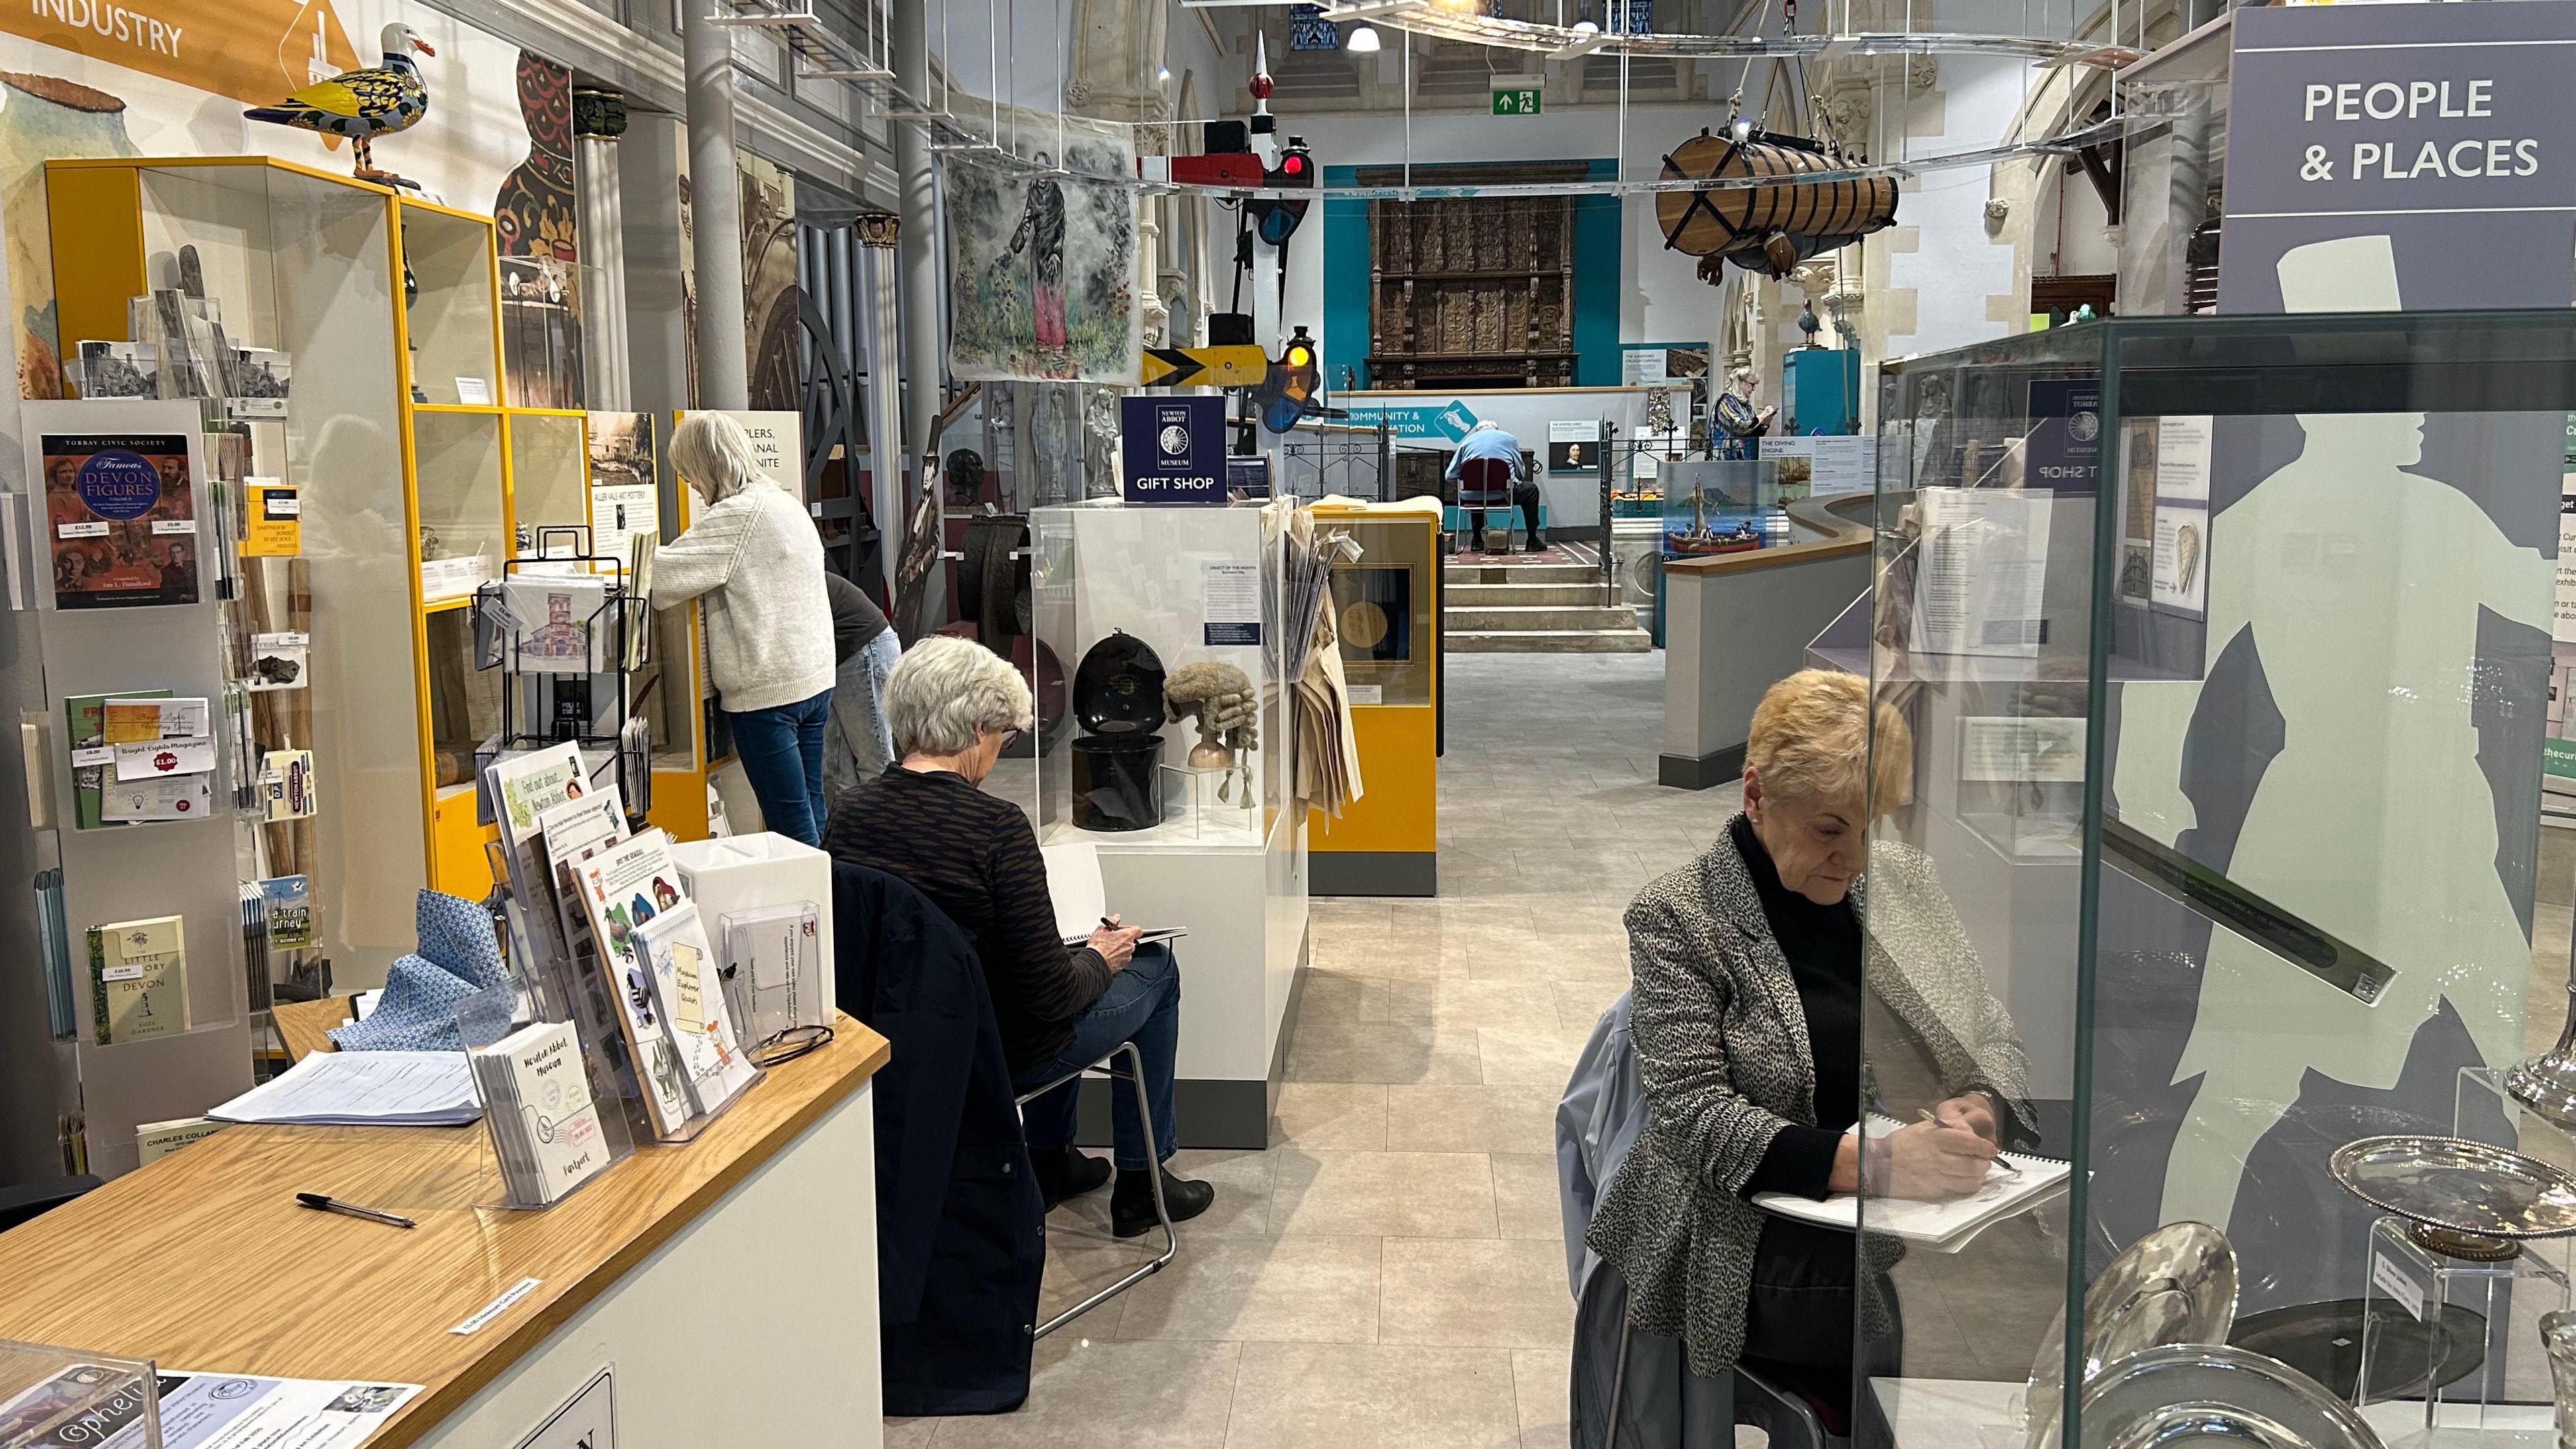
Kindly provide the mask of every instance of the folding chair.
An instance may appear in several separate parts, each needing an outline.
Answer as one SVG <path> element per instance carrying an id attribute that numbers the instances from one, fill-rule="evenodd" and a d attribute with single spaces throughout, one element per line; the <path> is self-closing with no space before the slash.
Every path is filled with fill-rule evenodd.
<path id="1" fill-rule="evenodd" d="M 1124 1073 L 1133 1090 L 1148 1159 L 1156 1166 L 1148 1173 L 1156 1215 L 1166 1241 L 1161 1253 L 1110 1285 L 1036 1327 L 1032 1337 L 1041 1339 L 1161 1270 L 1176 1258 L 1179 1246 L 1176 1228 L 1164 1200 L 1159 1150 L 1153 1134 L 1153 1117 L 1142 1074 L 1141 1054 L 1133 1042 L 1124 1042 L 1089 1066 L 1015 1097 L 1016 1105 L 1023 1110 L 1031 1100 L 1097 1072 L 1114 1081 L 1122 1074 L 1109 1064 L 1122 1054 L 1129 1059 Z"/>

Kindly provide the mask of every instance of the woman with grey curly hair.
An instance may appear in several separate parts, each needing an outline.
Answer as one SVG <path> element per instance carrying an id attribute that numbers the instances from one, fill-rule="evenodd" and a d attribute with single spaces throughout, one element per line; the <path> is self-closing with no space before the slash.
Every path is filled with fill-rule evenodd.
<path id="1" fill-rule="evenodd" d="M 1059 936 L 1042 854 L 1026 814 L 980 788 L 1011 741 L 1034 726 L 1031 690 L 1010 663 L 971 640 L 936 635 L 913 645 L 886 679 L 883 704 L 899 763 L 839 797 L 823 843 L 835 859 L 888 872 L 920 890 L 975 942 L 1016 1088 L 1024 1091 L 1073 1074 L 1128 1041 L 1142 1054 L 1156 1154 L 1167 1161 L 1177 1142 L 1173 1098 L 1180 982 L 1168 945 L 1138 946 L 1140 933 L 1107 917 L 1080 948 L 1069 950 Z M 1033 1168 L 1048 1206 L 1108 1183 L 1109 1166 L 1074 1150 L 1075 1083 L 1028 1103 L 1023 1116 Z M 1112 1094 L 1117 1183 L 1110 1202 L 1113 1232 L 1135 1237 L 1155 1224 L 1152 1161 L 1130 1092 Z M 1164 1202 L 1175 1222 L 1202 1214 L 1214 1199 L 1213 1187 L 1162 1173 Z"/>

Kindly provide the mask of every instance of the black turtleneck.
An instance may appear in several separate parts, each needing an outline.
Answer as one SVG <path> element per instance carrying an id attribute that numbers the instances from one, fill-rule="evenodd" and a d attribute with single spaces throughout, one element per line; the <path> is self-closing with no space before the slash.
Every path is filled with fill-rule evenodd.
<path id="1" fill-rule="evenodd" d="M 1840 1137 L 1858 1121 L 1861 1052 L 1862 936 L 1860 924 L 1849 900 L 1821 906 L 1786 887 L 1747 818 L 1738 815 L 1729 833 L 1752 878 L 1768 925 L 1787 962 L 1802 1005 L 1815 1081 L 1816 1126 L 1788 1125 L 1776 1136 L 1742 1192 L 1780 1191 L 1824 1198 Z"/>

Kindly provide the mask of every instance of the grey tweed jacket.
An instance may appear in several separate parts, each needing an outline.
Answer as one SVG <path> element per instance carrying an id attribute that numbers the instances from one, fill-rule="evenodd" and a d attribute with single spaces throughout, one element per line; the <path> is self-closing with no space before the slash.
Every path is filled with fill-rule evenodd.
<path id="1" fill-rule="evenodd" d="M 1594 1214 L 1586 1241 L 1629 1281 L 1629 1321 L 1640 1330 L 1685 1340 L 1691 1371 L 1706 1378 L 1727 1374 L 1744 1350 L 1749 1289 L 1764 1215 L 1740 1194 L 1776 1134 L 1787 1124 L 1815 1125 L 1813 1060 L 1803 1010 L 1786 958 L 1772 936 L 1746 864 L 1731 840 L 1731 823 L 1698 859 L 1648 885 L 1625 911 L 1633 974 L 1630 1029 L 1649 1119 Z M 1852 898 L 1865 923 L 1864 984 L 1870 1001 L 1906 1025 L 1949 1092 L 1986 1089 L 2026 1123 L 2027 1058 L 1925 853 L 1901 844 L 1879 841 Z"/>

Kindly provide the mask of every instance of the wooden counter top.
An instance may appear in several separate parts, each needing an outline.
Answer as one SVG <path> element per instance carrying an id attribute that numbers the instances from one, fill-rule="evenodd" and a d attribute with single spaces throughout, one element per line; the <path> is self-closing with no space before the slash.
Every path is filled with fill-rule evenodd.
<path id="1" fill-rule="evenodd" d="M 0 1237 L 0 1337 L 152 1359 L 162 1368 L 425 1384 L 368 1443 L 374 1449 L 413 1444 L 868 1079 L 890 1056 L 886 1040 L 844 1015 L 831 1044 L 773 1070 L 689 1145 L 644 1147 L 550 1210 L 484 1208 L 503 1195 L 485 1128 L 230 1127 Z M 414 1231 L 299 1207 L 293 1193 L 317 1190 L 419 1219 Z M 473 1334 L 449 1331 L 527 1277 L 540 1284 Z"/>
<path id="2" fill-rule="evenodd" d="M 355 997 L 351 996 L 335 996 L 307 1002 L 278 1003 L 273 1009 L 272 1017 L 291 1062 L 298 1061 L 312 1052 L 337 1050 L 326 1033 L 355 1018 Z"/>

